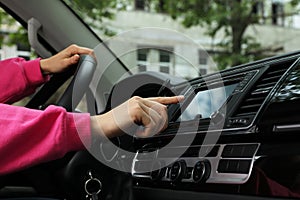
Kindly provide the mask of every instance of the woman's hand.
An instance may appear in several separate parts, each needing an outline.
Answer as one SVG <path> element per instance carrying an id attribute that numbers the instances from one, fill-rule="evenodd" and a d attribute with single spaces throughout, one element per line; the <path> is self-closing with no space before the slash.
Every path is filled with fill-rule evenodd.
<path id="1" fill-rule="evenodd" d="M 152 136 L 160 132 L 166 128 L 168 124 L 167 104 L 175 104 L 180 102 L 183 100 L 183 96 L 176 96 L 172 97 L 159 97 L 149 98 L 133 97 L 124 103 L 113 109 L 105 114 L 91 117 L 91 128 L 94 135 L 99 136 L 105 136 L 109 138 L 121 135 L 125 133 L 139 137 L 147 137 Z"/>
<path id="2" fill-rule="evenodd" d="M 77 63 L 78 62 L 80 57 L 79 55 L 82 54 L 93 54 L 93 50 L 88 48 L 82 47 L 75 45 L 70 45 L 70 46 L 51 57 L 46 59 L 42 59 L 40 62 L 40 66 L 43 74 L 49 74 L 62 72 L 70 66 Z"/>

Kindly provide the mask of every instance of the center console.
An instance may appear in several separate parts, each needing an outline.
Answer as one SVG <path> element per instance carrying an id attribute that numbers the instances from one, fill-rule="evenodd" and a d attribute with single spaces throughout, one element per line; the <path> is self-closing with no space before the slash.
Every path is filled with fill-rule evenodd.
<path id="1" fill-rule="evenodd" d="M 299 143 L 293 139 L 297 136 L 293 133 L 298 130 L 287 129 L 280 134 L 276 134 L 276 127 L 283 127 L 288 124 L 299 124 L 299 115 L 289 108 L 291 115 L 287 114 L 285 120 L 278 116 L 275 125 L 270 117 L 274 117 L 270 113 L 275 112 L 279 103 L 274 100 L 283 86 L 289 81 L 289 77 L 298 67 L 298 54 L 292 54 L 248 64 L 222 71 L 218 73 L 198 78 L 187 83 L 173 85 L 165 94 L 161 92 L 161 96 L 169 96 L 172 90 L 176 91 L 185 96 L 184 103 L 168 106 L 169 124 L 167 129 L 158 135 L 150 138 L 135 138 L 134 144 L 136 151 L 131 172 L 136 189 L 149 188 L 179 190 L 184 190 L 217 192 L 216 187 L 239 186 L 246 184 L 253 175 L 254 168 L 263 166 L 264 160 L 278 156 L 300 155 L 298 148 Z M 145 91 L 138 91 L 137 94 L 145 94 Z M 291 149 L 285 149 L 288 145 Z M 240 190 L 236 189 L 234 193 Z"/>

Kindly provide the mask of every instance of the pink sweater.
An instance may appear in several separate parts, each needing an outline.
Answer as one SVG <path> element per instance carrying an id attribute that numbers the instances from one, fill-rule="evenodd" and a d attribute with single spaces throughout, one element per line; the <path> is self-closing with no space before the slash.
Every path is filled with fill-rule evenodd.
<path id="1" fill-rule="evenodd" d="M 14 172 L 40 163 L 49 161 L 63 157 L 67 152 L 84 149 L 84 144 L 89 145 L 91 136 L 90 131 L 90 118 L 89 114 L 75 114 L 66 112 L 63 108 L 55 106 L 50 106 L 44 111 L 29 109 L 22 107 L 7 105 L 16 101 L 34 92 L 36 88 L 48 80 L 49 77 L 42 76 L 39 63 L 40 59 L 30 61 L 26 61 L 21 58 L 16 58 L 0 61 L 0 153 L 0 175 Z"/>

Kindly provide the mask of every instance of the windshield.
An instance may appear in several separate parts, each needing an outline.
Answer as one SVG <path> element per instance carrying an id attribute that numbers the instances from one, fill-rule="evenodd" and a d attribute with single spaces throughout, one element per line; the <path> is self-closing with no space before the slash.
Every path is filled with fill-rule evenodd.
<path id="1" fill-rule="evenodd" d="M 77 1 L 65 0 L 66 4 L 70 6 L 93 30 L 107 45 L 124 64 L 129 69 L 132 74 L 149 71 L 161 72 L 188 80 L 216 71 L 216 65 L 201 45 L 188 35 L 178 30 L 173 26 L 177 25 L 171 19 L 167 19 L 164 13 L 159 13 L 145 12 L 142 10 L 135 10 L 134 5 L 132 1 Z"/>
<path id="2" fill-rule="evenodd" d="M 300 43 L 296 36 L 300 34 L 299 27 L 299 1 L 280 0 L 276 1 L 271 0 L 257 1 L 204 1 L 142 0 L 87 0 L 83 1 L 77 0 L 64 0 L 94 31 L 99 37 L 103 39 L 117 56 L 130 70 L 133 74 L 146 71 L 156 71 L 187 79 L 191 79 L 227 68 L 263 58 L 298 50 Z"/>

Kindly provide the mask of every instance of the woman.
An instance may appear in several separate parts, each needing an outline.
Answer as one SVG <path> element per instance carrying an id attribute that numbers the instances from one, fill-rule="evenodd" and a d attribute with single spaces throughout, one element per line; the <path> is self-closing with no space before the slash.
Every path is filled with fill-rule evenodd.
<path id="1" fill-rule="evenodd" d="M 86 48 L 72 45 L 52 57 L 45 59 L 38 59 L 27 61 L 21 58 L 8 59 L 0 62 L 0 106 L 0 128 L 1 132 L 0 143 L 0 175 L 10 173 L 27 168 L 34 165 L 63 157 L 67 152 L 81 150 L 91 143 L 91 138 L 104 136 L 109 137 L 117 136 L 123 133 L 123 130 L 135 125 L 143 125 L 144 129 L 139 131 L 139 135 L 144 137 L 160 131 L 166 128 L 167 124 L 166 104 L 178 103 L 183 97 L 168 97 L 150 98 L 146 99 L 138 97 L 133 97 L 113 110 L 102 115 L 92 116 L 85 113 L 76 114 L 66 112 L 66 110 L 57 106 L 50 106 L 44 111 L 30 109 L 8 105 L 24 97 L 33 93 L 37 87 L 49 80 L 49 74 L 62 72 L 70 66 L 78 62 L 80 54 L 93 54 L 93 50 Z M 116 118 L 114 115 L 114 111 L 127 114 L 120 115 Z"/>

